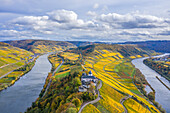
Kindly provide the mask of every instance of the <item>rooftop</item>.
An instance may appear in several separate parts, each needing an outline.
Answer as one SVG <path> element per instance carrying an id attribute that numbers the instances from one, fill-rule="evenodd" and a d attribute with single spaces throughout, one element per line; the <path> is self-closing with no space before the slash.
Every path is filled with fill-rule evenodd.
<path id="1" fill-rule="evenodd" d="M 82 78 L 87 78 L 96 79 L 96 77 L 94 76 L 82 76 Z"/>

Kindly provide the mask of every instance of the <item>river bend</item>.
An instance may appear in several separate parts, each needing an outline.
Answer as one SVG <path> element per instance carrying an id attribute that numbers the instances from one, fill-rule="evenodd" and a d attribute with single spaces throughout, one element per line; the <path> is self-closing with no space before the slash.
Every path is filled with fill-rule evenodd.
<path id="1" fill-rule="evenodd" d="M 167 80 L 156 72 L 147 66 L 143 63 L 143 60 L 149 58 L 147 57 L 143 58 L 140 58 L 132 60 L 132 64 L 134 64 L 136 68 L 138 68 L 142 73 L 145 77 L 149 84 L 154 88 L 156 92 L 155 97 L 155 101 L 156 101 L 161 104 L 164 109 L 165 109 L 167 113 L 170 113 L 170 106 L 169 108 L 170 102 L 170 91 L 155 77 L 158 76 L 169 88 L 170 86 L 170 84 L 168 80 Z M 147 93 L 148 92 L 150 91 L 149 88 L 146 88 Z"/>

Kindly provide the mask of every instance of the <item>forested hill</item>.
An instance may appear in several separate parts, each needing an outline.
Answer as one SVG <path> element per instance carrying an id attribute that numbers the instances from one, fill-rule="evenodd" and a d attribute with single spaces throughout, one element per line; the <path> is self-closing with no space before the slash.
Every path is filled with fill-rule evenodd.
<path id="1" fill-rule="evenodd" d="M 93 44 L 95 45 L 90 45 L 82 47 L 80 47 L 76 49 L 75 48 L 75 52 L 81 51 L 83 55 L 87 55 L 91 54 L 92 55 L 96 54 L 96 51 L 94 50 L 107 50 L 115 52 L 119 52 L 121 54 L 125 57 L 128 57 L 138 55 L 144 56 L 147 55 L 153 55 L 157 53 L 155 51 L 144 48 L 145 49 L 140 48 L 139 49 L 137 45 L 131 45 L 125 44 L 127 45 L 117 44 Z"/>
<path id="2" fill-rule="evenodd" d="M 42 53 L 51 52 L 63 50 L 74 47 L 76 46 L 71 43 L 63 41 L 57 41 L 41 40 L 20 40 L 18 41 L 5 41 L 5 43 L 7 43 L 13 46 L 18 47 L 24 49 L 25 49 L 34 53 Z"/>
<path id="3" fill-rule="evenodd" d="M 154 51 L 159 52 L 170 53 L 170 41 L 169 40 L 166 40 L 162 41 L 150 41 L 136 42 L 126 42 L 122 44 L 137 44 L 139 47 L 144 48 L 142 47 L 147 48 L 152 50 L 156 50 Z"/>

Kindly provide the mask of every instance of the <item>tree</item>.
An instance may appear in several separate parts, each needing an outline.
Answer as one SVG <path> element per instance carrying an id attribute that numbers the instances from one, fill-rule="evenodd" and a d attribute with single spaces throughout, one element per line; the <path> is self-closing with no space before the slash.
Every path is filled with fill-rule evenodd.
<path id="1" fill-rule="evenodd" d="M 81 85 L 81 82 L 79 78 L 77 76 L 75 79 L 75 86 L 77 87 Z"/>
<path id="2" fill-rule="evenodd" d="M 71 107 L 67 109 L 66 113 L 77 113 L 77 109 L 72 107 Z"/>
<path id="3" fill-rule="evenodd" d="M 150 92 L 148 95 L 149 100 L 154 101 L 155 99 L 155 93 L 154 92 Z"/>
<path id="4" fill-rule="evenodd" d="M 76 107 L 80 107 L 81 103 L 81 101 L 77 98 L 75 98 L 72 100 L 72 104 L 73 102 Z"/>

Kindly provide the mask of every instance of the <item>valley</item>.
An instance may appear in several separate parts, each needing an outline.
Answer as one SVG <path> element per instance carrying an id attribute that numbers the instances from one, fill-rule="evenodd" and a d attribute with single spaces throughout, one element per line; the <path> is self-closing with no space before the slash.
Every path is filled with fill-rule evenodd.
<path id="1" fill-rule="evenodd" d="M 155 100 L 155 92 L 153 84 L 148 83 L 147 79 L 145 79 L 145 76 L 130 62 L 134 59 L 151 56 L 159 55 L 160 53 L 144 48 L 139 48 L 138 45 L 125 44 L 121 45 L 117 44 L 99 44 L 95 43 L 88 45 L 76 47 L 77 42 L 75 43 L 71 42 L 62 42 L 30 40 L 26 40 L 22 41 L 13 41 L 8 44 L 4 43 L 2 49 L 3 51 L 8 47 L 17 54 L 16 50 L 22 48 L 21 50 L 27 52 L 24 58 L 28 56 L 28 60 L 21 58 L 24 62 L 28 64 L 22 65 L 15 68 L 11 68 L 11 73 L 5 76 L 0 79 L 2 85 L 9 79 L 16 77 L 20 75 L 20 73 L 30 73 L 34 65 L 37 58 L 44 54 L 50 53 L 48 56 L 48 61 L 52 64 L 51 71 L 46 74 L 47 77 L 44 83 L 43 89 L 40 91 L 41 88 L 39 86 L 39 97 L 38 94 L 34 103 L 32 100 L 32 104 L 26 111 L 25 107 L 26 112 L 31 113 L 43 112 L 70 113 L 77 113 L 81 109 L 83 113 L 123 113 L 121 112 L 129 113 L 133 112 L 136 113 L 140 112 L 147 113 L 151 113 L 166 112 Z M 83 86 L 82 78 L 84 75 L 89 76 L 88 74 L 89 72 L 100 81 L 95 87 L 92 82 L 89 82 L 89 86 L 83 91 L 78 90 Z M 4 69 L 7 66 L 16 65 L 19 61 L 3 64 L 3 62 L 1 67 Z M 24 54 L 19 54 L 18 57 L 8 57 L 12 54 L 5 51 L 7 58 L 15 59 Z M 144 87 L 149 87 L 152 89 L 151 92 L 146 92 Z M 1 54 L 2 58 L 6 58 L 5 55 Z M 90 104 L 86 104 L 87 103 L 92 101 L 96 100 Z M 101 84 L 101 88 L 97 88 L 99 84 Z M 11 81 L 10 83 L 14 84 L 15 81 Z M 15 51 L 11 49 L 15 47 Z M 82 105 L 87 105 L 82 108 L 82 106 Z M 80 44 L 84 45 L 82 42 Z M 14 45 L 13 46 L 9 45 L 10 44 Z"/>

